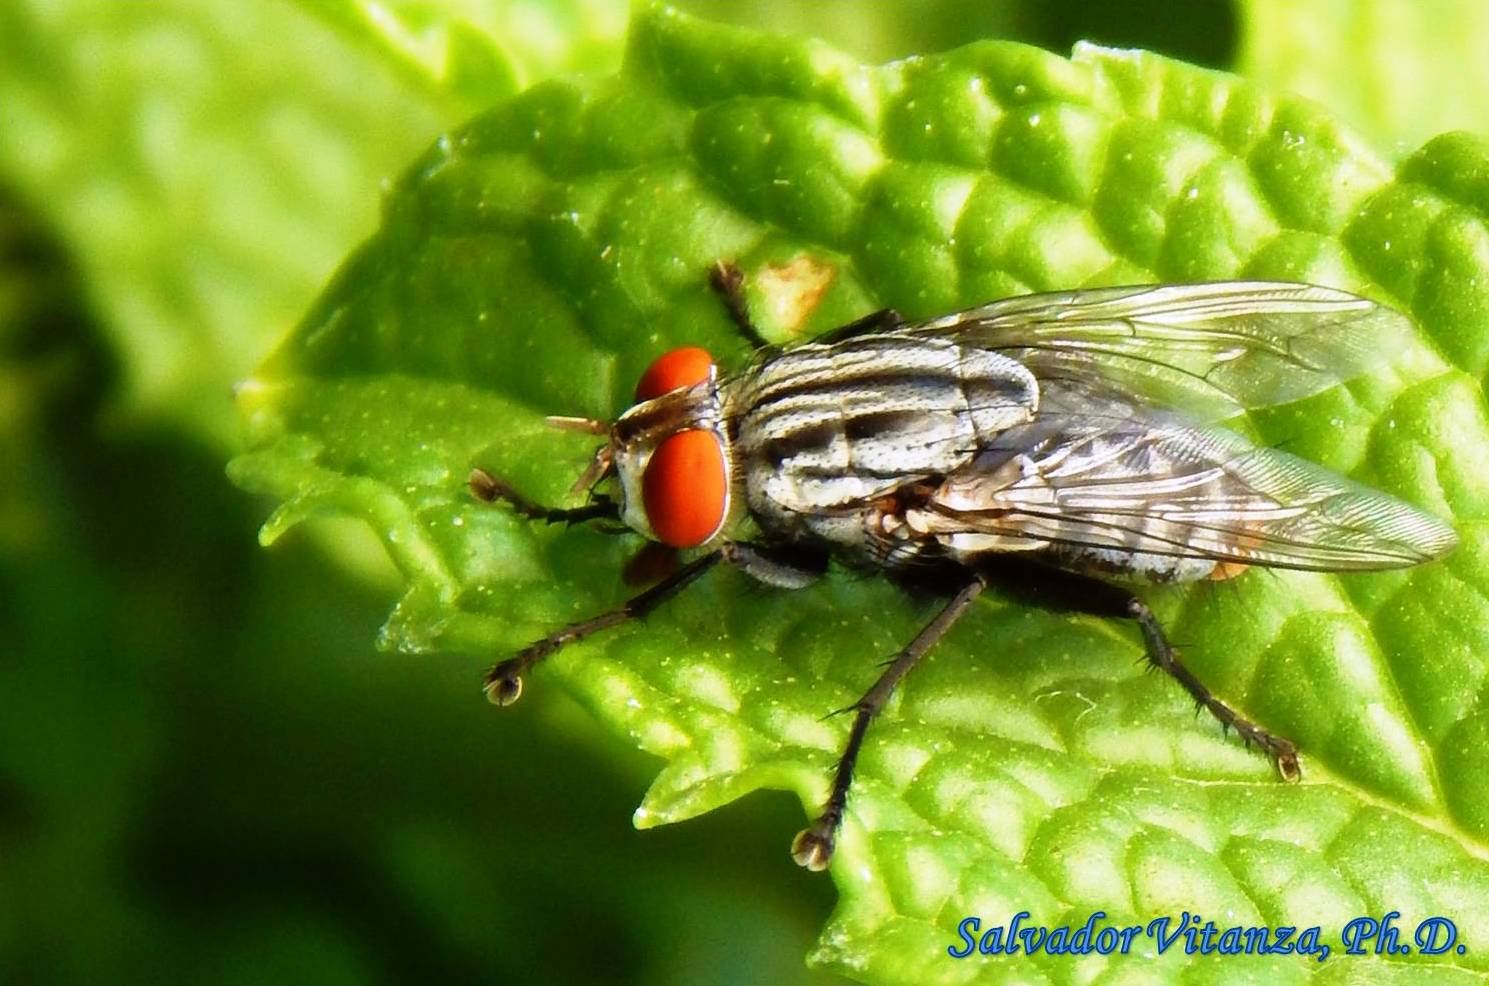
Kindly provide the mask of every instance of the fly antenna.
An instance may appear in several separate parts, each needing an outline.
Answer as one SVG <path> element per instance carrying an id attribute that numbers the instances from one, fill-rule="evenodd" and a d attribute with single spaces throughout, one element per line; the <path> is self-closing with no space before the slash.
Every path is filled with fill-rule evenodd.
<path id="1" fill-rule="evenodd" d="M 592 418 L 554 415 L 546 417 L 545 421 L 550 426 L 563 430 L 602 436 L 609 434 L 609 426 L 604 422 Z"/>

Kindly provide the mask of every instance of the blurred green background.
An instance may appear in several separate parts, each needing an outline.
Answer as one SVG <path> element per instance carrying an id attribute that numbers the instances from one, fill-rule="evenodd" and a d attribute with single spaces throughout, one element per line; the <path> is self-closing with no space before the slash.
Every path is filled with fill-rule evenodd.
<path id="1" fill-rule="evenodd" d="M 637 833 L 629 821 L 656 763 L 601 737 L 557 691 L 503 716 L 481 701 L 478 661 L 428 661 L 377 652 L 375 638 L 398 585 L 379 548 L 357 526 L 327 521 L 261 551 L 253 535 L 269 509 L 228 485 L 222 467 L 237 447 L 230 391 L 309 303 L 341 257 L 374 228 L 381 184 L 441 132 L 491 100 L 555 72 L 608 72 L 619 60 L 627 7 L 612 1 L 394 3 L 391 29 L 354 0 L 7 1 L 0 12 L 0 570 L 0 983 L 32 983 L 742 982 L 828 982 L 801 962 L 832 904 L 831 885 L 792 866 L 781 840 L 801 822 L 794 798 L 761 794 L 683 826 Z M 988 36 L 1025 40 L 1064 53 L 1078 40 L 1137 46 L 1330 96 L 1386 153 L 1468 116 L 1472 102 L 1438 99 L 1425 111 L 1379 99 L 1330 68 L 1329 51 L 1369 44 L 1369 32 L 1324 0 L 1303 4 L 1315 21 L 1306 63 L 1262 38 L 1286 3 L 1153 0 L 690 3 L 699 15 L 825 36 L 868 61 L 938 50 Z M 462 28 L 439 33 L 452 9 Z"/>

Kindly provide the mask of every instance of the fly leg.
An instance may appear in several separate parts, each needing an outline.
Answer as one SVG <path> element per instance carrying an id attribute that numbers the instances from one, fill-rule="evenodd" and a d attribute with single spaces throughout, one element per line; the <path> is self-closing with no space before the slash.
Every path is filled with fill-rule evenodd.
<path id="1" fill-rule="evenodd" d="M 641 618 L 690 584 L 720 560 L 728 561 L 759 581 L 776 587 L 790 589 L 806 587 L 826 572 L 826 557 L 742 541 L 725 543 L 721 547 L 682 566 L 654 585 L 612 610 L 562 628 L 524 648 L 512 657 L 492 667 L 485 675 L 485 691 L 489 701 L 498 706 L 509 706 L 521 696 L 523 675 L 541 660 L 566 645 L 613 626 Z M 536 517 L 542 520 L 563 512 L 537 507 Z"/>
<path id="2" fill-rule="evenodd" d="M 785 589 L 797 589 L 806 587 L 821 578 L 827 570 L 828 560 L 825 554 L 793 548 L 741 541 L 727 543 L 722 549 L 725 559 L 762 584 Z"/>
<path id="3" fill-rule="evenodd" d="M 1181 661 L 1151 609 L 1130 591 L 1093 578 L 1037 566 L 1010 563 L 997 567 L 998 584 L 1011 595 L 1050 608 L 1130 619 L 1137 623 L 1143 638 L 1147 661 L 1179 682 L 1199 706 L 1205 709 L 1227 730 L 1234 729 L 1248 746 L 1256 746 L 1275 762 L 1279 775 L 1285 780 L 1297 780 L 1300 776 L 1296 744 L 1258 726 L 1235 711 L 1213 694 Z"/>
<path id="4" fill-rule="evenodd" d="M 730 317 L 740 332 L 751 345 L 758 349 L 768 348 L 769 344 L 751 319 L 743 290 L 744 276 L 740 268 L 731 262 L 717 261 L 710 270 L 710 285 L 720 297 Z"/>
<path id="5" fill-rule="evenodd" d="M 810 870 L 819 871 L 826 868 L 834 851 L 836 835 L 842 821 L 857 759 L 869 724 L 883 707 L 899 682 L 929 649 L 943 636 L 985 588 L 984 577 L 977 575 L 964 585 L 933 620 L 928 624 L 898 653 L 878 680 L 851 708 L 855 715 L 847 744 L 837 766 L 830 794 L 822 812 L 812 825 L 795 836 L 791 849 L 792 856 L 798 864 Z"/>
<path id="6" fill-rule="evenodd" d="M 720 296 L 731 319 L 749 342 L 757 348 L 766 348 L 770 345 L 750 317 L 743 290 L 744 274 L 734 263 L 719 261 L 710 269 L 710 284 Z M 904 319 L 895 309 L 879 310 L 818 336 L 814 341 L 832 343 L 864 333 L 892 331 L 903 327 Z"/>
<path id="7" fill-rule="evenodd" d="M 902 315 L 895 309 L 885 308 L 870 313 L 844 325 L 832 329 L 815 338 L 813 342 L 834 343 L 862 334 L 896 331 L 905 325 Z"/>
<path id="8" fill-rule="evenodd" d="M 684 565 L 664 580 L 633 597 L 614 609 L 564 627 L 528 645 L 512 657 L 497 664 L 486 673 L 484 689 L 489 701 L 498 706 L 508 706 L 520 697 L 523 685 L 523 675 L 541 660 L 565 646 L 605 629 L 645 616 L 662 603 L 696 580 L 723 557 L 722 551 L 713 551 Z"/>
<path id="9" fill-rule="evenodd" d="M 1128 594 L 1123 606 L 1126 616 L 1137 622 L 1143 637 L 1149 662 L 1178 681 L 1197 703 L 1221 723 L 1223 729 L 1234 729 L 1246 745 L 1257 747 L 1273 760 L 1280 776 L 1286 781 L 1300 780 L 1301 774 L 1295 744 L 1258 726 L 1242 716 L 1214 695 L 1180 660 L 1151 609 L 1135 596 Z"/>
<path id="10" fill-rule="evenodd" d="M 578 508 L 550 508 L 542 506 L 519 493 L 510 484 L 477 467 L 470 474 L 467 482 L 473 497 L 488 503 L 500 501 L 507 503 L 519 514 L 529 519 L 544 521 L 549 524 L 560 523 L 572 524 L 596 519 L 619 520 L 618 504 L 606 496 L 596 496 L 590 503 Z"/>

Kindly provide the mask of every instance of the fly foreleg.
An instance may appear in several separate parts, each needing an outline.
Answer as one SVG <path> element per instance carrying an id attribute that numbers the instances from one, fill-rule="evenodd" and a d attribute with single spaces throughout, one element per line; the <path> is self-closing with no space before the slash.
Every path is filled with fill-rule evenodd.
<path id="1" fill-rule="evenodd" d="M 581 640 L 597 632 L 644 616 L 698 578 L 723 557 L 722 551 L 713 551 L 684 565 L 664 580 L 633 597 L 614 609 L 564 627 L 528 645 L 512 657 L 494 666 L 486 673 L 484 689 L 489 701 L 498 706 L 508 706 L 520 697 L 523 685 L 523 675 L 540 661 L 568 644 Z"/>
<path id="2" fill-rule="evenodd" d="M 799 865 L 814 871 L 825 870 L 834 851 L 836 836 L 842 822 L 858 756 L 869 725 L 889 699 L 898 683 L 931 647 L 943 636 L 985 588 L 985 581 L 979 574 L 965 584 L 932 621 L 924 627 L 908 645 L 898 653 L 878 680 L 851 708 L 855 715 L 847 744 L 837 766 L 829 796 L 822 812 L 812 825 L 798 834 L 792 844 L 792 856 Z"/>
<path id="3" fill-rule="evenodd" d="M 562 628 L 530 644 L 513 656 L 495 665 L 486 673 L 484 689 L 489 701 L 498 706 L 509 706 L 521 696 L 524 676 L 537 663 L 563 647 L 600 631 L 636 619 L 640 619 L 697 579 L 720 560 L 727 560 L 758 580 L 782 588 L 801 588 L 819 578 L 826 570 L 826 557 L 747 542 L 727 542 L 719 548 L 684 565 L 659 582 L 613 609 Z"/>
<path id="4" fill-rule="evenodd" d="M 480 468 L 475 468 L 466 480 L 473 496 L 485 502 L 504 502 L 520 515 L 529 519 L 543 521 L 550 524 L 559 523 L 571 524 L 594 520 L 619 520 L 618 504 L 606 496 L 596 496 L 590 503 L 578 508 L 549 508 L 530 500 L 505 481 Z"/>

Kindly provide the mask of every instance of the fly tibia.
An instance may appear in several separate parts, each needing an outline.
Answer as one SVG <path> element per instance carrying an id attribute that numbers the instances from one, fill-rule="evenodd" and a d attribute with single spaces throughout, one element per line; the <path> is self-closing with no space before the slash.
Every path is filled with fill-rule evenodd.
<path id="1" fill-rule="evenodd" d="M 535 502 L 518 492 L 510 483 L 480 468 L 473 468 L 466 481 L 470 492 L 476 499 L 489 503 L 504 502 L 522 517 L 551 524 L 558 523 L 572 524 L 592 520 L 619 520 L 618 505 L 608 497 L 597 495 L 590 503 L 578 508 L 549 508 Z"/>

